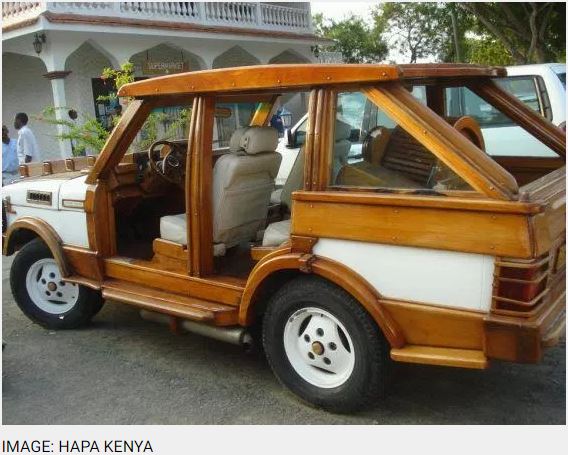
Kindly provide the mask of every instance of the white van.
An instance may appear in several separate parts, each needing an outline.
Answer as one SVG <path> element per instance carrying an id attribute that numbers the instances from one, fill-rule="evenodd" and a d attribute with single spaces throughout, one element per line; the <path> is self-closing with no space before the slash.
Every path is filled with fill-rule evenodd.
<path id="1" fill-rule="evenodd" d="M 519 127 L 514 125 L 510 119 L 496 110 L 468 89 L 457 88 L 450 91 L 446 101 L 447 112 L 454 117 L 459 117 L 467 115 L 475 118 L 481 126 L 487 153 L 493 156 L 526 156 L 557 157 L 555 153 L 543 144 L 538 143 L 535 138 Z M 559 127 L 566 119 L 566 65 L 555 63 L 546 64 L 524 65 L 507 67 L 507 77 L 494 79 L 502 88 L 514 95 L 529 107 Z"/>

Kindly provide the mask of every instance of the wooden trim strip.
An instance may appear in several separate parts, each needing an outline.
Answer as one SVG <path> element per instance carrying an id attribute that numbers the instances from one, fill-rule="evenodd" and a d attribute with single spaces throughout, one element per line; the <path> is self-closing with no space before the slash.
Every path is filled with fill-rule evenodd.
<path id="1" fill-rule="evenodd" d="M 70 275 L 69 265 L 63 252 L 61 239 L 54 229 L 48 223 L 41 219 L 29 216 L 24 216 L 19 218 L 9 226 L 5 234 L 3 234 L 3 255 L 8 256 L 14 253 L 15 249 L 12 236 L 20 229 L 30 230 L 36 234 L 43 240 L 50 250 L 64 278 Z"/>
<path id="2" fill-rule="evenodd" d="M 426 106 L 421 103 L 399 83 L 389 83 L 362 90 L 368 97 L 386 112 L 389 116 L 475 189 L 493 199 L 511 200 L 516 198 L 519 190 L 515 179 L 481 150 Z"/>
<path id="3" fill-rule="evenodd" d="M 316 117 L 318 105 L 320 101 L 322 91 L 314 89 L 310 93 L 308 112 L 308 116 L 306 134 L 306 138 L 304 146 L 304 181 L 303 188 L 306 190 L 312 190 L 312 171 L 314 158 L 314 154 L 316 149 L 315 143 L 319 141 L 319 128 L 318 117 Z"/>
<path id="4" fill-rule="evenodd" d="M 511 201 L 503 201 L 492 199 L 483 199 L 451 197 L 388 194 L 347 192 L 349 193 L 335 192 L 295 191 L 292 196 L 292 200 L 306 202 L 319 202 L 351 204 L 374 206 L 392 206 L 426 208 L 435 208 L 451 210 L 488 212 L 530 215 L 541 213 L 544 208 L 542 204 Z"/>
<path id="5" fill-rule="evenodd" d="M 360 64 L 353 65 L 325 64 L 277 64 L 275 65 L 259 65 L 244 67 L 218 69 L 197 71 L 159 77 L 135 82 L 122 86 L 118 92 L 118 96 L 142 97 L 188 93 L 221 93 L 240 92 L 248 90 L 278 90 L 290 88 L 301 89 L 311 88 L 315 86 L 336 84 L 371 83 L 398 79 L 400 75 L 399 67 L 392 65 Z"/>
<path id="6" fill-rule="evenodd" d="M 199 277 L 213 273 L 213 222 L 212 193 L 212 123 L 216 100 L 212 97 L 202 97 L 198 99 L 195 122 L 191 121 L 193 126 L 191 144 L 191 181 L 185 186 L 190 188 L 189 195 L 190 209 L 187 213 L 191 220 L 188 227 L 190 236 L 189 248 L 191 252 L 190 268 L 192 275 Z"/>
<path id="7" fill-rule="evenodd" d="M 489 361 L 481 350 L 471 350 L 433 347 L 429 346 L 422 346 L 408 345 L 398 349 L 391 349 L 391 358 L 398 362 L 421 364 L 477 369 L 486 369 L 489 365 Z"/>
<path id="8" fill-rule="evenodd" d="M 188 245 L 187 246 L 189 253 L 187 260 L 187 270 L 189 275 L 193 275 L 196 266 L 194 252 L 193 250 L 195 246 L 192 240 L 192 236 L 194 220 L 192 215 L 194 206 L 193 195 L 194 178 L 193 174 L 194 170 L 194 161 L 193 157 L 196 147 L 196 135 L 201 99 L 195 98 L 192 105 L 192 114 L 189 120 L 189 127 L 187 151 L 185 185 L 185 200 L 186 210 L 187 232 Z"/>

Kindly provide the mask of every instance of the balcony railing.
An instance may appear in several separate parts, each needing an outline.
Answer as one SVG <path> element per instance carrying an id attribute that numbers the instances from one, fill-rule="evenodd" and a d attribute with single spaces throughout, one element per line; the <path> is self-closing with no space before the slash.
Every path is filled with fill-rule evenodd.
<path id="1" fill-rule="evenodd" d="M 299 3 L 294 6 L 281 6 L 268 3 L 248 2 L 2 2 L 2 21 L 4 27 L 35 17 L 46 11 L 57 13 L 74 14 L 88 16 L 104 16 L 175 22 L 216 26 L 222 26 L 305 33 L 313 33 L 309 7 L 304 3 Z"/>

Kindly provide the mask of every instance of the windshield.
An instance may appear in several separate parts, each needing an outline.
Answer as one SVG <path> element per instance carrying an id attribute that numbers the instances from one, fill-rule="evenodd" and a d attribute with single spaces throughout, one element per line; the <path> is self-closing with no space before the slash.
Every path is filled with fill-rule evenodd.
<path id="1" fill-rule="evenodd" d="M 557 73 L 557 75 L 564 87 L 565 89 L 566 87 L 566 74 L 565 72 L 563 73 Z"/>

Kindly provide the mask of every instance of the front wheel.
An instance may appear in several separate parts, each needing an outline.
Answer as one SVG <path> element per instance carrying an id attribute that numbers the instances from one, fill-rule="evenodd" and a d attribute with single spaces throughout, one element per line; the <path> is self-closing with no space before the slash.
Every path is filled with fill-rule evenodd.
<path id="1" fill-rule="evenodd" d="M 40 239 L 36 239 L 23 246 L 16 256 L 12 265 L 10 273 L 10 281 L 12 293 L 17 304 L 25 315 L 32 320 L 49 329 L 69 329 L 76 328 L 85 324 L 101 309 L 103 302 L 100 293 L 81 285 L 64 281 L 59 270 L 58 266 L 46 244 Z"/>
<path id="2" fill-rule="evenodd" d="M 294 393 L 311 404 L 335 412 L 351 412 L 370 405 L 382 394 L 388 362 L 386 342 L 374 321 L 355 299 L 343 290 L 324 280 L 316 277 L 300 277 L 283 286 L 271 299 L 264 316 L 263 333 L 263 344 L 269 363 L 280 382 Z"/>

